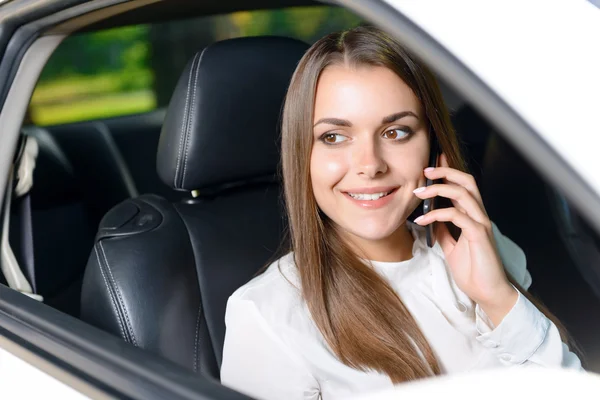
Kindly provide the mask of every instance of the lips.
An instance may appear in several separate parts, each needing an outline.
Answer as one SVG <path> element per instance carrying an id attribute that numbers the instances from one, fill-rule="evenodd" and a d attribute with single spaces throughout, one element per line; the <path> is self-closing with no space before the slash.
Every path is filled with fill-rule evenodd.
<path id="1" fill-rule="evenodd" d="M 346 191 L 343 191 L 344 196 L 362 208 L 371 209 L 381 208 L 390 202 L 398 188 L 396 187 L 376 187 L 374 188 L 358 188 Z"/>

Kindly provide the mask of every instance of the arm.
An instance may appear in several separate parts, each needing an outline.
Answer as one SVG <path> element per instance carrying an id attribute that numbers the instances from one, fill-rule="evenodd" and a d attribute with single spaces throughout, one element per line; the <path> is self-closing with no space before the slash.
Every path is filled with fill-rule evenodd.
<path id="1" fill-rule="evenodd" d="M 484 312 L 478 305 L 476 309 L 476 322 L 479 335 L 476 339 L 498 356 L 500 361 L 506 365 L 519 364 L 582 369 L 580 360 L 561 339 L 560 334 L 556 326 L 523 295 L 517 291 L 517 299 L 515 304 L 496 327 Z M 506 270 L 520 286 L 526 289 L 531 285 L 531 277 L 526 268 L 526 259 L 522 250 L 513 242 L 501 233 L 494 223 L 493 231 L 499 254 Z"/>
<path id="2" fill-rule="evenodd" d="M 529 301 L 526 297 L 519 293 L 517 302 L 499 325 L 495 327 L 484 312 L 478 306 L 476 310 L 477 329 L 480 334 L 476 339 L 497 355 L 502 364 L 509 365 L 516 365 L 521 364 L 548 367 L 560 367 L 582 369 L 580 360 L 562 341 L 558 330 L 554 324 Z"/>
<path id="3" fill-rule="evenodd" d="M 522 250 L 502 234 L 490 220 L 485 210 L 479 190 L 473 177 L 466 173 L 449 167 L 447 158 L 442 154 L 440 158 L 440 167 L 424 169 L 425 176 L 433 181 L 442 179 L 442 183 L 416 189 L 414 194 L 422 200 L 439 196 L 452 200 L 453 207 L 437 209 L 417 218 L 414 222 L 423 226 L 436 222 L 450 222 L 462 230 L 458 238 L 453 237 L 444 224 L 436 224 L 436 235 L 455 283 L 466 295 L 476 303 L 476 322 L 480 334 L 477 338 L 486 347 L 497 354 L 502 363 L 522 364 L 526 362 L 546 366 L 566 366 L 581 368 L 580 360 L 562 343 L 557 327 L 515 288 L 508 278 L 508 274 L 521 286 L 528 287 L 531 282 Z"/>
<path id="4" fill-rule="evenodd" d="M 309 371 L 301 357 L 296 353 L 282 340 L 276 334 L 259 312 L 254 303 L 250 301 L 230 298 L 227 308 L 226 317 L 226 332 L 221 377 L 222 384 L 258 399 L 287 399 L 292 400 L 317 399 L 321 397 L 318 383 Z"/>

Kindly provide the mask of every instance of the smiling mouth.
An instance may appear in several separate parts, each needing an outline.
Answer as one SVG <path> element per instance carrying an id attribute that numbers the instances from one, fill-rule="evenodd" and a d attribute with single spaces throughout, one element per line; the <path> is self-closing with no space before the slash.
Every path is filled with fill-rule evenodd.
<path id="1" fill-rule="evenodd" d="M 374 193 L 356 193 L 346 192 L 347 195 L 356 200 L 365 201 L 374 201 L 387 196 L 394 192 L 397 189 L 392 189 L 392 190 L 384 192 Z"/>

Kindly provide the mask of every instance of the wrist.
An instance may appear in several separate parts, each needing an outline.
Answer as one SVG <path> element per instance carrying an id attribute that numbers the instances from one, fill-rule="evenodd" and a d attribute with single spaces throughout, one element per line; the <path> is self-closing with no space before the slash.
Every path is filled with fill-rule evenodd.
<path id="1" fill-rule="evenodd" d="M 519 294 L 515 288 L 512 285 L 508 284 L 506 286 L 487 299 L 478 301 L 477 303 L 494 325 L 495 327 L 498 326 L 514 306 L 518 300 Z"/>

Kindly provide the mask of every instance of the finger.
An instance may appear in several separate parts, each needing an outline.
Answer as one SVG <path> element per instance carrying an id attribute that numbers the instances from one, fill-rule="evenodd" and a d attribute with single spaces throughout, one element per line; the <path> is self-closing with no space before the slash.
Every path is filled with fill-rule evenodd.
<path id="1" fill-rule="evenodd" d="M 436 197 L 435 196 L 437 195 L 429 195 L 429 191 L 425 191 L 430 187 L 422 187 L 414 190 L 413 193 L 418 197 L 423 199 Z M 451 199 L 451 204 L 455 207 L 460 211 L 464 213 L 466 213 L 466 211 L 458 201 Z M 454 186 L 458 189 L 455 190 L 460 190 L 461 186 L 450 183 L 445 183 L 444 185 Z M 421 189 L 424 192 L 420 192 Z M 464 187 L 462 190 L 465 190 Z M 431 187 L 435 185 L 430 186 Z"/>
<path id="2" fill-rule="evenodd" d="M 487 236 L 487 231 L 485 227 L 471 218 L 466 214 L 462 213 L 453 207 L 434 210 L 415 219 L 414 222 L 421 226 L 425 226 L 434 222 L 451 222 L 462 230 L 462 234 L 471 242 L 478 241 Z"/>
<path id="3" fill-rule="evenodd" d="M 428 187 L 422 187 L 415 190 L 414 192 L 416 196 L 422 199 L 433 198 L 431 197 L 439 196 L 451 199 L 452 201 L 459 210 L 464 212 L 476 221 L 491 228 L 491 224 L 486 214 L 482 209 L 481 205 L 466 188 L 458 185 L 448 184 L 435 184 Z"/>
<path id="4" fill-rule="evenodd" d="M 444 253 L 447 254 L 451 253 L 454 248 L 456 244 L 456 240 L 452 236 L 449 231 L 445 223 L 440 223 L 435 225 L 436 239 L 440 245 Z"/>
<path id="5" fill-rule="evenodd" d="M 472 175 L 466 173 L 449 167 L 438 167 L 436 168 L 427 168 L 424 172 L 425 176 L 431 180 L 444 179 L 449 182 L 454 183 L 463 187 L 470 192 L 477 201 L 483 206 L 481 196 L 475 180 Z"/>
<path id="6" fill-rule="evenodd" d="M 445 153 L 441 153 L 439 159 L 440 163 L 439 164 L 440 167 L 449 167 L 448 161 L 446 156 Z"/>

